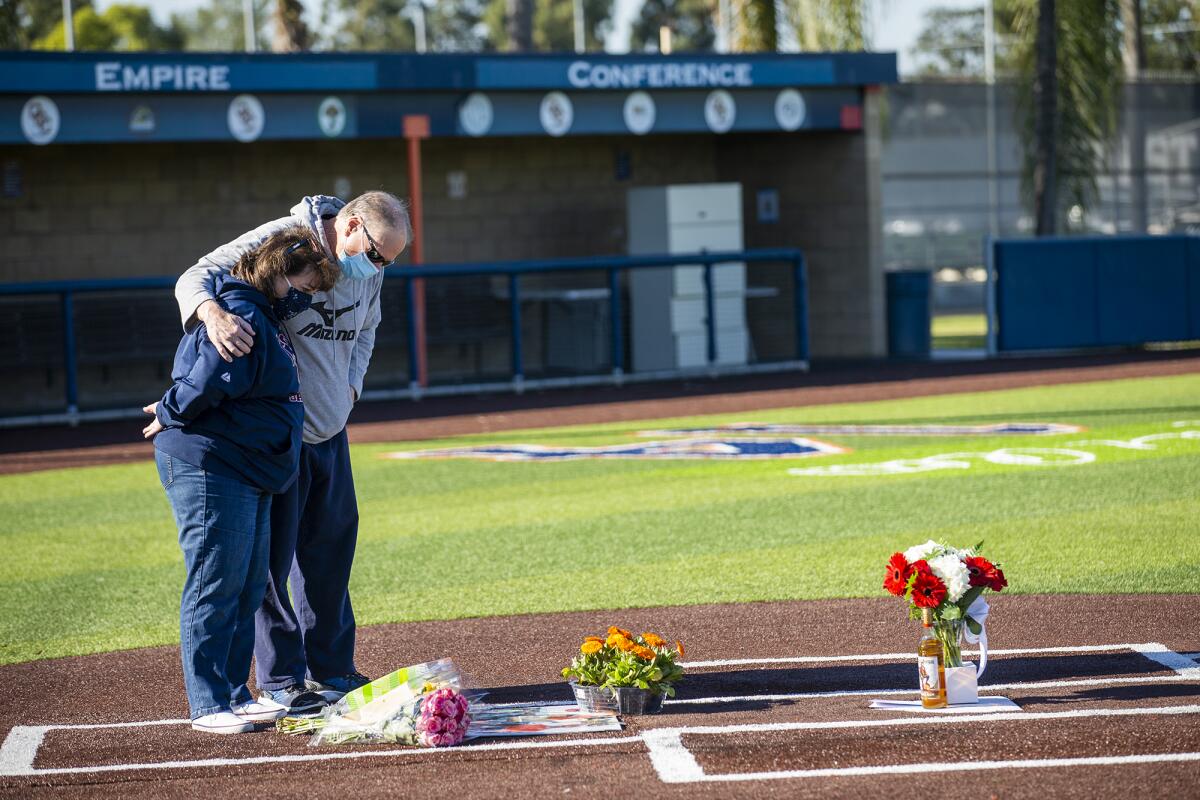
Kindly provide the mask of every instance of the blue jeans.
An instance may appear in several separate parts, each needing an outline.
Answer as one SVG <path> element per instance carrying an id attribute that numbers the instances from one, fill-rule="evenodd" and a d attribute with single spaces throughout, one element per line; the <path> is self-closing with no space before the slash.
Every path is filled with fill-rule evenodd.
<path id="1" fill-rule="evenodd" d="M 324 443 L 302 445 L 298 479 L 289 490 L 275 497 L 271 509 L 270 573 L 264 602 L 257 616 L 256 663 L 258 685 L 265 690 L 281 689 L 310 677 L 321 681 L 355 672 L 354 657 L 356 625 L 348 587 L 355 552 L 359 517 L 345 429 Z"/>
<path id="2" fill-rule="evenodd" d="M 271 495 L 251 485 L 202 469 L 156 450 L 156 460 L 160 478 L 173 510 L 187 571 L 180 605 L 180 630 L 183 673 L 192 719 L 219 711 L 253 699 L 246 685 L 254 642 L 254 614 L 262 603 L 267 581 Z"/>

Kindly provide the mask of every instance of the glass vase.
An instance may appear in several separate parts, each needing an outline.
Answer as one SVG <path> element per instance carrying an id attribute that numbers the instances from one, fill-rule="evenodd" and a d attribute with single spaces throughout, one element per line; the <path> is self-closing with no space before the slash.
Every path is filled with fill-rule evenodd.
<path id="1" fill-rule="evenodd" d="M 934 626 L 936 636 L 942 642 L 944 658 L 944 668 L 950 668 L 963 666 L 962 657 L 962 643 L 965 626 L 965 619 L 958 619 L 954 620 L 936 620 Z"/>

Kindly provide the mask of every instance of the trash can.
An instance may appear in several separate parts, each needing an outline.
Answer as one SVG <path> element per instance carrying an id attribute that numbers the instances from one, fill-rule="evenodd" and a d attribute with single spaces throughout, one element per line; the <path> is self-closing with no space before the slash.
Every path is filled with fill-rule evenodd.
<path id="1" fill-rule="evenodd" d="M 931 309 L 930 302 L 932 279 L 930 271 L 895 271 L 886 274 L 888 333 L 888 356 L 895 358 L 924 358 L 931 354 Z"/>

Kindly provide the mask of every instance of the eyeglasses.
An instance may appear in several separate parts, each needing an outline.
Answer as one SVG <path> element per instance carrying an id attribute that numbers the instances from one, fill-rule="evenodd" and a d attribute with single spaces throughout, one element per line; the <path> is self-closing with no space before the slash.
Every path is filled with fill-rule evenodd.
<path id="1" fill-rule="evenodd" d="M 307 242 L 302 239 L 289 246 L 285 252 L 285 255 L 290 255 L 302 247 L 306 246 Z"/>
<path id="2" fill-rule="evenodd" d="M 389 261 L 382 256 L 379 251 L 379 246 L 371 236 L 366 228 L 365 223 L 361 223 L 364 234 L 370 246 L 365 252 L 369 260 L 379 268 L 381 269 L 391 265 L 395 259 Z"/>

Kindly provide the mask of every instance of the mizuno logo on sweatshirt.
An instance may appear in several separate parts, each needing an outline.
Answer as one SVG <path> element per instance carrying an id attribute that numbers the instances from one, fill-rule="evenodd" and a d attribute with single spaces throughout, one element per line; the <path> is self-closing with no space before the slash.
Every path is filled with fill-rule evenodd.
<path id="1" fill-rule="evenodd" d="M 223 373 L 220 377 L 224 382 L 229 383 L 231 382 L 231 376 L 229 372 Z"/>
<path id="2" fill-rule="evenodd" d="M 315 339 L 345 341 L 351 341 L 355 339 L 357 332 L 353 330 L 349 330 L 335 329 L 331 327 L 324 327 L 316 323 L 310 323 L 300 330 L 296 332 L 296 335 Z"/>
<path id="3" fill-rule="evenodd" d="M 361 300 L 349 306 L 334 310 L 327 307 L 325 301 L 311 303 L 310 308 L 320 314 L 326 326 L 333 326 L 337 318 L 357 307 L 361 304 Z"/>

